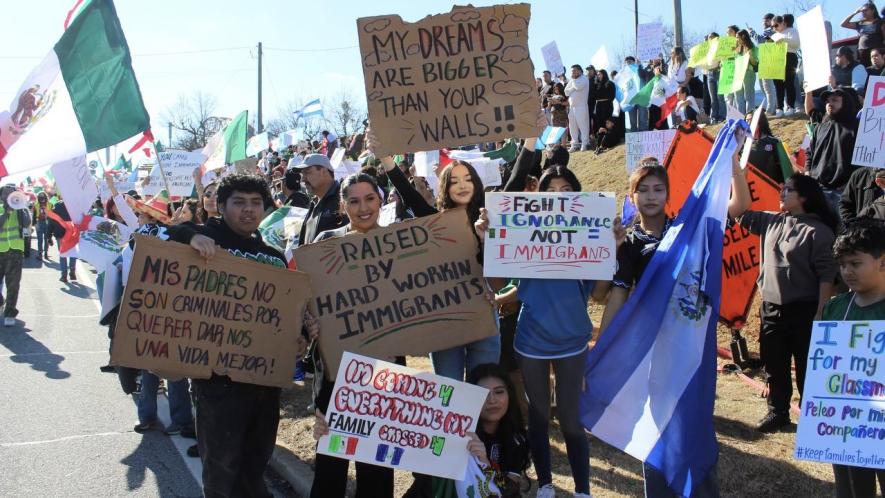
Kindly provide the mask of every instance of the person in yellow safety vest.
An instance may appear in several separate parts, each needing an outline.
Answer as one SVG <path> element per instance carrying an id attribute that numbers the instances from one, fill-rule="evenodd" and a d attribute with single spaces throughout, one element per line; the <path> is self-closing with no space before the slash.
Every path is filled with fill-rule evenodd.
<path id="1" fill-rule="evenodd" d="M 0 281 L 5 281 L 7 291 L 3 316 L 3 327 L 15 326 L 15 318 L 18 312 L 16 307 L 21 279 L 24 247 L 23 229 L 29 228 L 31 220 L 27 209 L 13 210 L 7 202 L 7 198 L 16 188 L 11 185 L 7 185 L 0 188 Z"/>

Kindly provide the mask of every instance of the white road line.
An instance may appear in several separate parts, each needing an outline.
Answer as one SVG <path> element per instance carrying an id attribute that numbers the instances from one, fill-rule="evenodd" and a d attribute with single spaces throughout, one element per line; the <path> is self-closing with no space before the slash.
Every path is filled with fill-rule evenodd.
<path id="1" fill-rule="evenodd" d="M 65 355 L 88 354 L 108 354 L 107 350 L 99 350 L 95 351 L 78 351 L 56 352 L 27 353 L 11 354 L 0 354 L 0 358 L 19 357 L 46 356 L 49 355 L 59 355 L 63 356 Z"/>
<path id="2" fill-rule="evenodd" d="M 113 432 L 105 432 L 101 433 L 67 436 L 59 438 L 46 440 L 41 440 L 18 442 L 4 443 L 0 443 L 0 447 L 8 448 L 15 447 L 39 445 L 48 444 L 72 440 L 96 437 L 103 437 L 125 435 L 134 433 L 133 431 L 117 432 L 111 431 Z"/>

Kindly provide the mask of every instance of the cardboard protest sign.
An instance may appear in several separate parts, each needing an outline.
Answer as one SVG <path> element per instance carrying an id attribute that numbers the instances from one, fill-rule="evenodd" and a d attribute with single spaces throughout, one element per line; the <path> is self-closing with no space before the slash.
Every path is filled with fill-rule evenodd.
<path id="1" fill-rule="evenodd" d="M 852 164 L 857 165 L 885 168 L 885 76 L 870 76 L 867 83 L 864 106 L 861 111 L 853 155 Z"/>
<path id="2" fill-rule="evenodd" d="M 385 357 L 425 354 L 469 343 L 497 333 L 493 311 L 485 296 L 485 283 L 482 277 L 482 266 L 477 262 L 478 244 L 464 210 L 448 210 L 441 213 L 375 229 L 365 234 L 355 233 L 300 247 L 294 253 L 297 268 L 311 275 L 314 295 L 310 306 L 320 322 L 320 349 L 330 381 L 335 376 L 342 351 Z"/>
<path id="3" fill-rule="evenodd" d="M 735 53 L 738 41 L 736 37 L 732 36 L 719 36 L 714 57 L 714 59 L 721 60 L 729 59 L 735 56 Z"/>
<path id="4" fill-rule="evenodd" d="M 553 41 L 543 46 L 542 45 L 541 49 L 545 64 L 546 69 L 554 76 L 558 76 L 564 73 L 564 65 L 562 61 L 561 56 L 555 41 Z"/>
<path id="5" fill-rule="evenodd" d="M 662 23 L 658 22 L 638 24 L 637 29 L 637 59 L 640 61 L 649 61 L 661 57 L 663 36 L 664 32 Z"/>
<path id="6" fill-rule="evenodd" d="M 342 357 L 326 418 L 330 433 L 319 440 L 316 453 L 362 462 L 456 480 L 463 480 L 469 457 L 467 432 L 474 432 L 488 391 L 484 388 L 380 360 L 345 352 Z"/>
<path id="7" fill-rule="evenodd" d="M 734 328 L 742 328 L 746 321 L 755 292 L 761 256 L 760 238 L 736 223 L 725 231 L 723 249 L 722 289 L 728 289 L 721 295 L 720 320 Z M 675 217 L 682 206 L 712 149 L 714 139 L 700 129 L 679 127 L 664 163 L 668 171 L 670 187 L 670 197 L 666 210 L 668 217 Z M 750 209 L 760 211 L 778 211 L 780 190 L 776 182 L 752 165 L 747 164 L 747 176 L 751 197 Z"/>
<path id="8" fill-rule="evenodd" d="M 758 44 L 758 50 L 759 64 L 757 77 L 762 80 L 784 80 L 785 76 L 787 45 L 784 43 L 775 43 L 770 42 Z"/>
<path id="9" fill-rule="evenodd" d="M 256 174 L 257 170 L 258 158 L 252 157 L 248 157 L 234 162 L 233 167 L 236 173 L 252 174 Z"/>
<path id="10" fill-rule="evenodd" d="M 69 160 L 53 164 L 50 169 L 65 202 L 66 207 L 73 223 L 78 223 L 84 215 L 90 211 L 94 202 L 98 197 L 98 188 L 87 164 L 85 156 L 80 156 Z"/>
<path id="11" fill-rule="evenodd" d="M 169 194 L 173 197 L 190 197 L 194 189 L 194 170 L 200 166 L 205 158 L 200 151 L 191 152 L 180 150 L 166 149 L 165 151 L 158 153 L 159 159 L 167 178 L 171 190 Z M 159 166 L 155 165 L 151 170 L 148 184 L 143 187 L 143 194 L 148 195 L 155 195 L 167 187 L 161 175 Z"/>
<path id="12" fill-rule="evenodd" d="M 510 137 L 531 136 L 534 132 L 538 105 L 533 66 L 527 45 L 530 5 L 525 3 L 478 8 L 470 6 L 454 7 L 450 13 L 430 16 L 415 23 L 406 23 L 397 15 L 360 18 L 357 22 L 369 116 L 380 144 L 375 151 L 378 156 L 494 141 Z"/>
<path id="13" fill-rule="evenodd" d="M 809 352 L 799 421 L 797 430 L 795 456 L 798 459 L 878 469 L 885 469 L 885 455 L 882 441 L 885 437 L 885 369 L 879 370 L 877 366 L 885 351 L 885 320 L 871 321 L 846 321 L 814 322 Z"/>
<path id="14" fill-rule="evenodd" d="M 309 277 L 305 273 L 291 271 L 232 255 L 221 249 L 208 263 L 188 246 L 137 234 L 135 250 L 118 317 L 111 354 L 111 364 L 146 369 L 168 377 L 209 378 L 213 373 L 228 376 L 235 381 L 254 384 L 285 387 L 290 385 L 295 366 L 297 339 L 301 333 L 303 312 L 311 293 Z"/>
<path id="15" fill-rule="evenodd" d="M 812 91 L 829 85 L 829 78 L 831 74 L 831 67 L 830 52 L 827 33 L 821 7 L 818 5 L 806 13 L 796 18 L 795 25 L 799 33 L 802 56 L 802 73 L 807 91 Z"/>
<path id="16" fill-rule="evenodd" d="M 655 156 L 662 165 L 676 132 L 675 128 L 666 130 L 657 130 L 653 131 L 628 133 L 625 135 L 626 155 L 626 167 L 628 175 L 631 173 L 641 159 L 647 156 Z"/>
<path id="17" fill-rule="evenodd" d="M 485 237 L 484 260 L 484 274 L 489 277 L 610 280 L 613 276 L 616 264 L 615 242 L 612 229 L 616 211 L 614 194 L 589 192 L 539 193 L 518 193 L 488 192 L 485 203 L 489 219 L 489 229 Z"/>

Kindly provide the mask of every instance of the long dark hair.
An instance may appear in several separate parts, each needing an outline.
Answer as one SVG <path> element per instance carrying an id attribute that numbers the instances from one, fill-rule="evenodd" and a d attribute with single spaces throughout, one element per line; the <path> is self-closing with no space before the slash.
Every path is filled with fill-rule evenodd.
<path id="1" fill-rule="evenodd" d="M 473 196 L 467 206 L 467 213 L 471 224 L 475 222 L 479 217 L 479 210 L 484 207 L 484 188 L 480 176 L 472 165 L 464 161 L 456 160 L 444 168 L 439 177 L 439 191 L 437 201 L 437 210 L 442 211 L 458 207 L 448 192 L 451 182 L 452 170 L 457 166 L 464 166 L 469 172 L 474 189 Z"/>
<path id="2" fill-rule="evenodd" d="M 500 455 L 502 468 L 509 469 L 520 469 L 524 471 L 528 468 L 530 461 L 525 443 L 526 439 L 526 428 L 518 405 L 516 391 L 506 371 L 499 364 L 485 363 L 477 366 L 468 373 L 466 382 L 477 385 L 479 381 L 485 378 L 495 378 L 501 380 L 505 386 L 508 394 L 508 406 L 505 414 L 499 423 L 497 434 L 485 434 L 482 424 L 478 422 L 476 431 L 481 440 L 485 436 L 495 436 L 502 446 Z"/>
<path id="3" fill-rule="evenodd" d="M 578 192 L 582 190 L 580 182 L 572 171 L 567 168 L 567 167 L 559 165 L 555 165 L 544 170 L 539 182 L 539 191 L 544 192 L 546 191 L 551 181 L 556 178 L 562 178 L 572 186 L 573 191 Z"/>
<path id="4" fill-rule="evenodd" d="M 807 213 L 816 215 L 835 233 L 839 224 L 839 219 L 828 203 L 820 185 L 816 180 L 809 176 L 803 175 L 794 175 L 787 181 L 790 181 L 798 196 L 804 198 L 802 205 L 803 210 Z"/>

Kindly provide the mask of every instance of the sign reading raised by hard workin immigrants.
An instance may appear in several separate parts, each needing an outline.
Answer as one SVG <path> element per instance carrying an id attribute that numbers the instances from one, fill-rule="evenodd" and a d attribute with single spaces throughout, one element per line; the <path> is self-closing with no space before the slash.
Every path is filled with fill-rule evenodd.
<path id="1" fill-rule="evenodd" d="M 885 168 L 885 76 L 870 76 L 867 83 L 864 107 L 861 111 L 853 155 L 852 164 L 881 168 Z"/>
<path id="2" fill-rule="evenodd" d="M 631 174 L 641 159 L 648 156 L 654 156 L 662 164 L 676 133 L 675 129 L 659 130 L 640 132 L 627 133 L 625 136 L 626 148 L 626 167 L 628 175 Z"/>
<path id="3" fill-rule="evenodd" d="M 582 192 L 539 193 L 513 193 L 491 192 L 486 194 L 486 208 L 488 212 L 489 228 L 485 239 L 484 262 L 484 274 L 489 277 L 565 279 L 611 280 L 616 266 L 615 240 L 612 229 L 616 212 L 615 197 L 610 193 Z"/>
<path id="4" fill-rule="evenodd" d="M 295 366 L 298 337 L 301 333 L 303 312 L 310 296 L 310 280 L 308 275 L 237 257 L 221 250 L 207 263 L 195 250 L 183 244 L 137 235 L 134 255 L 119 311 L 111 353 L 111 364 L 150 370 L 167 377 L 209 378 L 213 373 L 229 376 L 234 381 L 254 384 L 284 387 L 290 386 Z"/>
<path id="5" fill-rule="evenodd" d="M 477 259 L 479 247 L 465 211 L 457 209 L 376 229 L 364 234 L 355 233 L 300 247 L 294 253 L 297 269 L 310 274 L 314 293 L 310 307 L 320 322 L 320 350 L 329 380 L 334 379 L 342 352 L 346 351 L 386 358 L 402 355 L 421 355 L 469 343 L 498 333 L 491 305 L 486 298 L 486 285 Z"/>
<path id="6" fill-rule="evenodd" d="M 488 391 L 484 388 L 380 360 L 344 352 L 326 415 L 330 433 L 319 439 L 317 453 L 391 468 L 458 480 L 463 480 L 470 455 L 467 450 L 468 432 L 474 432 Z"/>
<path id="7" fill-rule="evenodd" d="M 421 151 L 533 135 L 537 115 L 538 99 L 533 67 L 528 48 L 529 3 L 487 7 L 455 6 L 450 13 L 429 16 L 415 23 L 406 23 L 397 15 L 360 18 L 357 23 L 368 107 L 372 128 L 380 143 L 375 150 L 376 155 Z"/>
<path id="8" fill-rule="evenodd" d="M 722 288 L 728 290 L 722 294 L 719 318 L 731 327 L 742 328 L 746 321 L 755 292 L 761 258 L 760 238 L 739 224 L 735 224 L 725 230 L 723 243 L 722 266 Z M 713 139 L 699 128 L 687 129 L 680 126 L 665 160 L 669 179 L 670 193 L 666 211 L 668 217 L 674 218 L 686 200 L 692 187 L 713 147 Z M 775 211 L 779 209 L 780 187 L 774 180 L 751 164 L 747 164 L 747 179 L 751 196 L 751 209 L 758 211 Z"/>
<path id="9" fill-rule="evenodd" d="M 885 357 L 885 320 L 871 321 L 847 321 L 815 322 L 813 326 L 796 440 L 795 458 L 800 459 L 885 470 L 885 370 L 878 370 L 878 361 Z"/>

